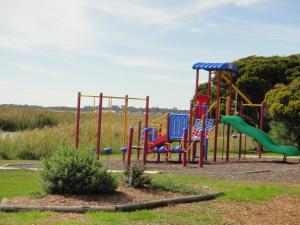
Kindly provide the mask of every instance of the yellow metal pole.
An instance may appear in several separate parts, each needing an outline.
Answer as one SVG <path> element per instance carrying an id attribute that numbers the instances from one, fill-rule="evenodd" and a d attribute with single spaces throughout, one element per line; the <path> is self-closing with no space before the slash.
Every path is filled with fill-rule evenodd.
<path id="1" fill-rule="evenodd" d="M 253 104 L 249 98 L 243 93 L 233 84 L 232 85 L 232 86 L 234 90 L 235 91 L 249 104 Z M 221 73 L 221 77 L 227 82 L 225 83 L 228 83 L 229 85 L 230 81 L 227 76 L 223 73 Z"/>
<path id="2" fill-rule="evenodd" d="M 235 117 L 237 114 L 237 106 L 238 98 L 238 94 L 236 91 L 235 96 Z"/>
<path id="3" fill-rule="evenodd" d="M 124 113 L 124 120 L 123 135 L 123 146 L 126 146 L 127 135 L 128 121 L 128 95 L 126 95 L 125 98 Z"/>
<path id="4" fill-rule="evenodd" d="M 92 140 L 94 137 L 95 131 L 94 133 L 95 125 L 95 119 L 96 121 L 95 115 L 96 117 L 95 112 L 96 112 L 95 107 L 95 98 L 93 98 L 93 105 L 92 120 Z"/>
<path id="5" fill-rule="evenodd" d="M 259 104 L 242 104 L 243 106 L 256 107 L 261 107 L 263 105 Z"/>
<path id="6" fill-rule="evenodd" d="M 120 100 L 124 99 L 125 101 L 126 97 L 118 96 L 103 96 L 103 98 L 112 99 L 122 99 Z M 99 98 L 99 96 L 91 94 L 81 94 L 81 97 L 86 97 L 95 98 Z M 146 99 L 147 98 L 132 97 L 127 97 L 127 99 L 132 100 L 140 100 L 145 101 Z"/>

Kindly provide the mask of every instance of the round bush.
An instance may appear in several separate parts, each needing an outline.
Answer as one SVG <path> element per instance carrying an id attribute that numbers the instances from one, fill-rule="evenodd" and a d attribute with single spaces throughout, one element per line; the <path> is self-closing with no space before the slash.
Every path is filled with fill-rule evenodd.
<path id="1" fill-rule="evenodd" d="M 85 194 L 98 194 L 111 193 L 115 191 L 117 187 L 117 182 L 107 170 L 103 167 L 101 163 L 94 158 L 94 155 L 87 151 L 77 149 L 69 147 L 65 147 L 58 151 L 51 157 L 42 159 L 43 165 L 43 169 L 41 172 L 43 190 L 47 193 L 54 194 L 74 194 L 78 195 Z"/>

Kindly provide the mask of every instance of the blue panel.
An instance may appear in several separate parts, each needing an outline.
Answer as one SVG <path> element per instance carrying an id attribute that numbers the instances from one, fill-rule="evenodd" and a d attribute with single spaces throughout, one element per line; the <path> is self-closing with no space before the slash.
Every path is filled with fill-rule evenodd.
<path id="1" fill-rule="evenodd" d="M 203 69 L 209 71 L 231 71 L 235 73 L 238 71 L 238 67 L 234 64 L 230 63 L 206 63 L 198 62 L 200 63 L 195 63 L 192 68 L 195 69 Z"/>
<path id="2" fill-rule="evenodd" d="M 179 153 L 181 149 L 180 146 L 175 146 L 177 147 L 172 147 L 171 150 L 172 153 Z"/>
<path id="3" fill-rule="evenodd" d="M 122 146 L 124 147 L 120 147 L 120 149 L 122 152 L 126 152 L 127 150 L 127 146 Z"/>
<path id="4" fill-rule="evenodd" d="M 159 153 L 163 153 L 165 150 L 165 148 L 166 147 L 162 146 L 158 148 L 157 151 Z"/>
<path id="5" fill-rule="evenodd" d="M 183 135 L 183 131 L 184 129 L 188 129 L 188 114 L 170 114 L 170 120 L 169 135 L 169 139 L 172 140 L 181 140 Z"/>
<path id="6" fill-rule="evenodd" d="M 112 152 L 112 148 L 110 147 L 105 147 L 107 148 L 103 148 L 103 152 L 107 154 L 113 153 Z"/>
<path id="7" fill-rule="evenodd" d="M 148 133 L 149 131 L 148 136 L 148 140 L 151 141 L 152 141 L 158 138 L 158 132 L 157 128 L 148 128 Z"/>

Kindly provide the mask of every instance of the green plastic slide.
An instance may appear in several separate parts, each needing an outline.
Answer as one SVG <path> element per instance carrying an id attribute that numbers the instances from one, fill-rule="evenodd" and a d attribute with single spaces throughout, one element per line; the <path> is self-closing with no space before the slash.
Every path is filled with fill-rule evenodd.
<path id="1" fill-rule="evenodd" d="M 256 139 L 262 146 L 270 151 L 275 153 L 284 154 L 288 156 L 291 156 L 300 155 L 300 152 L 297 147 L 293 146 L 287 146 L 279 145 L 272 140 L 266 133 L 259 129 L 251 126 L 248 124 L 241 118 L 237 116 L 221 116 L 221 122 L 226 124 L 230 124 L 241 133 L 247 134 L 248 135 Z"/>

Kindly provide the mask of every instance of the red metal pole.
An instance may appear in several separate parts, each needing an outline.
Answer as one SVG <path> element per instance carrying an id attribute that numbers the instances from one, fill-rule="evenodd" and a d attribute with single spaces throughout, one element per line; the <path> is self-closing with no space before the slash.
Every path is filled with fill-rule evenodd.
<path id="1" fill-rule="evenodd" d="M 218 72 L 216 73 L 217 79 L 217 89 L 216 104 L 215 123 L 216 123 L 215 127 L 215 131 L 214 146 L 214 153 L 213 160 L 216 161 L 217 155 L 218 137 L 218 131 L 219 115 L 220 107 L 219 109 L 220 103 L 220 92 L 221 80 L 221 76 L 220 72 Z"/>
<path id="2" fill-rule="evenodd" d="M 238 152 L 239 150 L 238 155 L 239 161 L 241 158 L 241 154 L 242 140 L 242 134 L 240 131 L 239 136 L 239 149 Z M 243 102 L 241 102 L 240 111 L 240 117 L 242 117 L 243 111 Z"/>
<path id="3" fill-rule="evenodd" d="M 203 163 L 204 151 L 205 131 L 205 123 L 206 117 L 204 113 L 202 120 L 202 129 L 200 139 L 200 151 L 198 165 L 199 168 L 203 168 Z"/>
<path id="4" fill-rule="evenodd" d="M 182 156 L 183 160 L 182 161 L 183 166 L 185 167 L 187 163 L 186 161 L 187 151 L 186 152 L 187 148 L 187 129 L 184 129 L 183 132 L 184 132 L 183 137 L 183 146 L 182 151 L 183 149 Z"/>
<path id="5" fill-rule="evenodd" d="M 211 71 L 209 71 L 208 79 L 207 88 L 207 93 L 208 101 L 208 105 L 210 105 L 210 101 L 211 91 Z"/>
<path id="6" fill-rule="evenodd" d="M 101 138 L 101 130 L 102 114 L 102 109 L 103 97 L 103 93 L 100 93 L 99 97 L 98 114 L 98 121 L 97 134 L 96 151 L 96 157 L 98 161 L 99 159 L 100 152 Z"/>
<path id="7" fill-rule="evenodd" d="M 208 79 L 207 88 L 207 93 L 208 103 L 208 107 L 206 111 L 207 113 L 207 111 L 210 106 L 211 90 L 211 71 L 209 71 Z M 206 151 L 205 160 L 207 160 L 208 156 L 208 148 L 209 150 L 208 145 L 208 139 L 206 142 Z M 207 115 L 207 119 L 209 116 L 210 115 Z"/>
<path id="8" fill-rule="evenodd" d="M 147 159 L 148 145 L 148 128 L 145 128 L 144 131 L 144 139 L 143 154 L 143 165 L 146 166 Z"/>
<path id="9" fill-rule="evenodd" d="M 137 151 L 137 160 L 139 160 L 140 156 L 140 150 L 139 146 L 140 148 L 141 133 L 141 120 L 139 120 L 138 125 L 138 132 L 137 143 L 137 147 L 138 147 L 136 151 Z"/>
<path id="10" fill-rule="evenodd" d="M 146 96 L 146 104 L 145 119 L 145 128 L 148 128 L 149 112 L 149 96 Z"/>
<path id="11" fill-rule="evenodd" d="M 78 92 L 77 101 L 77 107 L 76 122 L 75 138 L 75 147 L 78 148 L 79 148 L 79 136 L 80 120 L 80 109 L 81 105 L 80 107 L 81 103 L 81 92 Z"/>
<path id="12" fill-rule="evenodd" d="M 160 124 L 158 130 L 158 137 L 161 137 L 162 135 L 162 128 L 163 130 L 162 124 Z"/>
<path id="13" fill-rule="evenodd" d="M 169 142 L 169 134 L 170 120 L 170 113 L 167 113 L 167 126 L 166 130 L 167 128 L 166 133 L 168 140 Z"/>
<path id="14" fill-rule="evenodd" d="M 231 101 L 233 85 L 231 84 L 233 84 L 232 77 L 232 73 L 230 73 L 230 79 L 229 88 L 228 105 L 228 114 L 230 117 L 231 113 Z M 229 161 L 229 157 L 230 143 L 230 124 L 228 124 L 227 127 L 227 138 L 226 155 L 226 161 Z"/>
<path id="15" fill-rule="evenodd" d="M 189 146 L 191 146 L 192 142 L 192 123 L 193 117 L 192 112 L 193 106 L 193 102 L 190 103 L 189 119 L 189 123 L 188 136 L 188 140 Z M 188 153 L 187 151 L 188 157 L 188 161 L 190 164 L 191 160 L 191 148 L 189 148 Z"/>
<path id="16" fill-rule="evenodd" d="M 127 166 L 130 167 L 131 162 L 132 146 L 133 136 L 134 128 L 132 127 L 130 127 L 129 139 L 128 140 L 127 156 Z"/>
<path id="17" fill-rule="evenodd" d="M 264 102 L 261 103 L 260 114 L 260 129 L 263 130 L 263 121 L 264 107 Z M 263 146 L 261 145 L 259 145 L 259 150 L 258 148 L 259 152 L 259 159 L 261 159 L 262 152 L 263 150 Z"/>
<path id="18" fill-rule="evenodd" d="M 197 96 L 199 84 L 199 69 L 197 69 L 196 71 L 196 75 L 195 90 L 195 96 Z"/>

